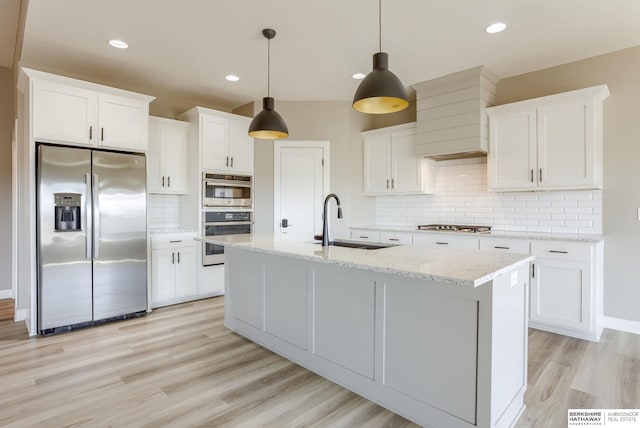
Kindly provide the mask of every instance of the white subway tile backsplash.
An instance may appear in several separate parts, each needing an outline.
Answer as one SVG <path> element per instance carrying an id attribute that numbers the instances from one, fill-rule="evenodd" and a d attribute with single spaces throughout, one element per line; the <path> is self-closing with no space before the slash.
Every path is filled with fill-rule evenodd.
<path id="1" fill-rule="evenodd" d="M 150 194 L 148 197 L 147 211 L 148 223 L 149 228 L 156 228 L 179 227 L 179 196 L 175 195 L 168 195 Z"/>
<path id="2" fill-rule="evenodd" d="M 602 190 L 492 193 L 487 191 L 487 181 L 486 158 L 471 158 L 436 162 L 436 195 L 398 196 L 384 196 L 376 198 L 376 223 L 382 225 L 393 225 L 412 226 L 431 223 L 461 223 L 492 226 L 493 230 L 602 234 Z"/>

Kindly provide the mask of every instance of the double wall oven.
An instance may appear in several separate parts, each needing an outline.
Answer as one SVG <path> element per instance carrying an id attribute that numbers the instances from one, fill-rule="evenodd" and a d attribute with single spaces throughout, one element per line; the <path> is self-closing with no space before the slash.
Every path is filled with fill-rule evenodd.
<path id="1" fill-rule="evenodd" d="M 203 189 L 202 236 L 206 237 L 237 234 L 248 234 L 252 232 L 253 223 L 252 212 L 252 177 L 248 176 L 227 175 L 203 173 Z M 203 242 L 202 261 L 203 266 L 215 265 L 224 263 L 224 246 Z"/>

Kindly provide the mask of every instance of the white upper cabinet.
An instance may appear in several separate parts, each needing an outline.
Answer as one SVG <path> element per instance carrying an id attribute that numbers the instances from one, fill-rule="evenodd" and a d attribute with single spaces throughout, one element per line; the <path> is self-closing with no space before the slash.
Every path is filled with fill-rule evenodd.
<path id="1" fill-rule="evenodd" d="M 594 87 L 485 109 L 490 119 L 490 152 L 488 157 L 489 191 L 549 190 L 592 189 L 602 188 L 602 105 L 609 93 L 606 85 Z"/>
<path id="2" fill-rule="evenodd" d="M 32 84 L 31 88 L 32 136 L 35 141 L 109 148 L 136 151 L 146 151 L 148 139 L 148 117 L 149 103 L 153 97 L 32 70 L 24 69 L 21 78 L 28 78 Z"/>
<path id="3" fill-rule="evenodd" d="M 416 132 L 415 123 L 396 126 L 369 131 L 363 133 L 364 163 L 364 195 L 407 194 L 414 194 L 433 193 L 435 188 L 435 172 L 434 161 L 418 157 L 415 153 L 415 144 Z"/>
<path id="4" fill-rule="evenodd" d="M 187 148 L 189 123 L 162 118 L 150 117 L 149 124 L 149 149 L 147 159 L 147 188 L 150 193 L 173 194 L 187 194 Z"/>
<path id="5" fill-rule="evenodd" d="M 199 137 L 199 145 L 201 153 L 201 170 L 208 172 L 213 172 L 252 175 L 254 162 L 254 139 L 248 136 L 248 128 L 252 119 L 245 117 L 200 107 L 196 107 L 178 116 L 179 119 L 188 121 L 198 127 Z"/>

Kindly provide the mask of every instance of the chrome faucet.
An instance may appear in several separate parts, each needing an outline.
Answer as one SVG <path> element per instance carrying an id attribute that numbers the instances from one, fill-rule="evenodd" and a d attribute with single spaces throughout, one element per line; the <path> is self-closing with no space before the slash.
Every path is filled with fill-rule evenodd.
<path id="1" fill-rule="evenodd" d="M 323 225 L 322 246 L 324 247 L 329 246 L 329 242 L 328 219 L 328 212 L 327 214 L 329 200 L 333 197 L 336 201 L 338 210 L 337 213 L 337 218 L 341 219 L 343 216 L 339 198 L 336 194 L 332 193 L 327 195 L 324 201 L 323 218 Z"/>

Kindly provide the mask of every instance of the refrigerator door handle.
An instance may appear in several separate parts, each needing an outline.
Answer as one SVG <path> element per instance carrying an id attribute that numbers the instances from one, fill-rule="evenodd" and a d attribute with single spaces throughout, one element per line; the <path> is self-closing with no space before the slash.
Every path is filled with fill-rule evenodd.
<path id="1" fill-rule="evenodd" d="M 86 240 L 86 259 L 91 261 L 92 255 L 92 232 L 91 228 L 92 218 L 91 202 L 92 198 L 92 182 L 90 173 L 86 173 L 85 176 L 86 189 L 85 202 L 85 225 L 84 225 Z"/>
<path id="2" fill-rule="evenodd" d="M 93 189 L 92 193 L 93 203 L 94 230 L 94 257 L 96 260 L 99 256 L 100 225 L 99 192 L 99 178 L 98 174 L 93 174 Z"/>

